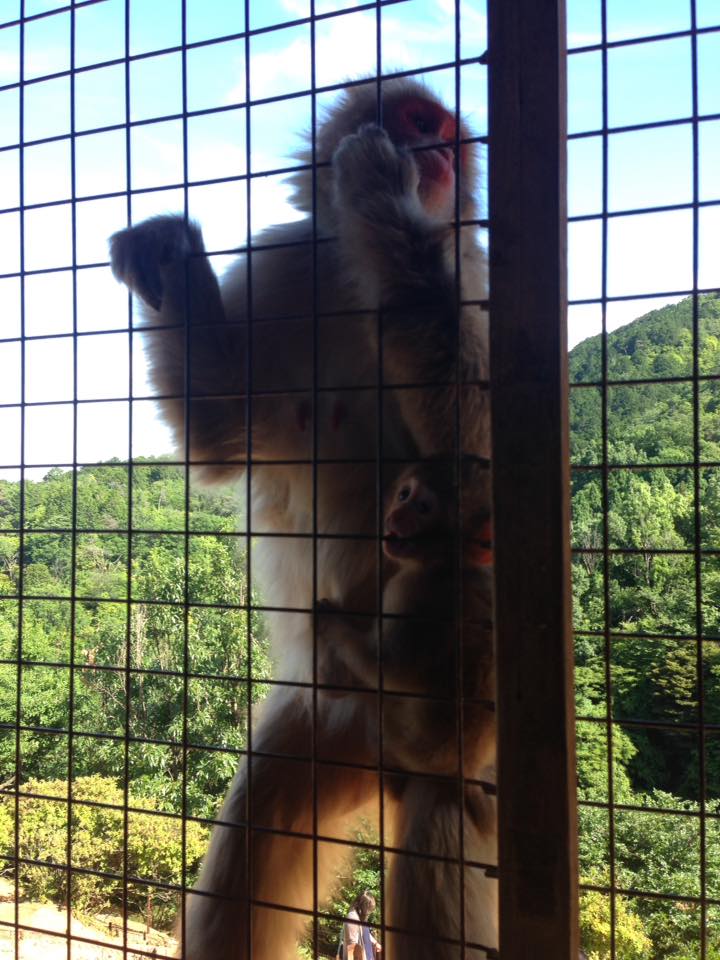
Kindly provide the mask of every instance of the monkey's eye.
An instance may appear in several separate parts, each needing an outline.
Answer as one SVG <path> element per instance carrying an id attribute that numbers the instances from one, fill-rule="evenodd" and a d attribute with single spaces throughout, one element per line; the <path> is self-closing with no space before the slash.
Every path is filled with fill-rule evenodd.
<path id="1" fill-rule="evenodd" d="M 409 486 L 405 486 L 398 491 L 397 498 L 400 502 L 404 502 L 408 500 L 410 496 L 411 491 Z"/>
<path id="2" fill-rule="evenodd" d="M 431 127 L 430 123 L 426 117 L 420 114 L 416 114 L 412 116 L 411 121 L 420 133 L 427 133 L 431 132 Z"/>

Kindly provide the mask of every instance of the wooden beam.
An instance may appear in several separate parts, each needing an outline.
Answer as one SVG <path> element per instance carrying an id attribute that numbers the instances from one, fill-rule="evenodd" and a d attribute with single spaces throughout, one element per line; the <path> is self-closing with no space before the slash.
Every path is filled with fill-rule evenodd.
<path id="1" fill-rule="evenodd" d="M 489 137 L 491 386 L 492 403 L 498 698 L 498 777 L 500 908 L 500 955 L 503 960 L 578 960 L 576 807 L 570 561 L 568 412 L 566 307 L 565 0 L 489 0 Z"/>

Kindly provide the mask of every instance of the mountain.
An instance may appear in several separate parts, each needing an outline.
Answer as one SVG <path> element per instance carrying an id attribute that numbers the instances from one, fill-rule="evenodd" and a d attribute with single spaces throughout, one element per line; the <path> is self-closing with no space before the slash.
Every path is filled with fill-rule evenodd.
<path id="1" fill-rule="evenodd" d="M 697 334 L 699 387 L 698 394 L 698 429 L 695 437 L 693 377 L 693 297 L 650 312 L 607 336 L 607 426 L 608 460 L 612 463 L 694 463 L 696 450 L 700 461 L 720 462 L 720 383 L 712 378 L 720 375 L 720 295 L 708 294 L 699 297 Z M 602 334 L 586 340 L 572 350 L 569 357 L 570 382 L 575 387 L 571 392 L 571 430 L 573 463 L 595 464 L 603 460 L 602 423 Z"/>
<path id="2" fill-rule="evenodd" d="M 651 311 L 607 336 L 608 375 L 609 379 L 656 379 L 665 377 L 692 376 L 693 310 L 693 297 L 687 297 L 679 302 Z M 701 374 L 720 374 L 720 294 L 706 294 L 698 297 L 700 359 L 699 370 Z M 572 384 L 599 380 L 601 376 L 601 344 L 602 334 L 598 334 L 577 345 L 570 353 L 570 377 Z"/>

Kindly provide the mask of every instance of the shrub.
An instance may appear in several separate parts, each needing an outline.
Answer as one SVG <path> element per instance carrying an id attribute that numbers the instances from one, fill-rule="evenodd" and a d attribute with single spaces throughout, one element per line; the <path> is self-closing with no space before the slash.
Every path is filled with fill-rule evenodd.
<path id="1" fill-rule="evenodd" d="M 611 920 L 609 899 L 601 893 L 594 891 L 586 891 L 581 896 L 580 911 L 581 941 L 589 960 L 610 960 L 611 952 Z M 652 960 L 653 954 L 652 943 L 645 930 L 642 921 L 631 909 L 627 901 L 621 897 L 616 897 L 615 934 L 616 955 L 624 960 Z"/>
<path id="2" fill-rule="evenodd" d="M 68 824 L 68 783 L 63 780 L 29 780 L 22 791 L 42 796 L 20 798 L 19 853 L 21 858 L 40 861 L 46 865 L 21 865 L 20 882 L 23 895 L 30 899 L 66 903 L 68 852 L 73 869 L 71 899 L 73 910 L 88 914 L 113 912 L 122 908 L 125 837 L 124 793 L 115 781 L 99 775 L 75 778 L 72 785 L 72 801 L 92 801 L 102 807 L 73 802 L 71 820 Z M 133 801 L 144 809 L 142 813 L 129 812 L 127 816 L 127 900 L 129 909 L 142 915 L 146 923 L 162 927 L 171 926 L 178 906 L 179 892 L 156 884 L 179 885 L 182 880 L 182 822 L 179 817 L 163 815 L 157 811 L 157 801 L 151 798 Z M 186 883 L 192 883 L 207 843 L 208 829 L 189 820 L 185 826 Z M 0 854 L 14 854 L 14 798 L 6 797 L 0 801 Z"/>

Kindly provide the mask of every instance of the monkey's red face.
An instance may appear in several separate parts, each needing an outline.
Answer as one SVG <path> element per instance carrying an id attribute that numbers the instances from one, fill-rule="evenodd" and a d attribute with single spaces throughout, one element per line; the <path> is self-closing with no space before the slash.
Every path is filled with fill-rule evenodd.
<path id="1" fill-rule="evenodd" d="M 419 194 L 424 206 L 429 212 L 445 216 L 452 214 L 455 186 L 455 143 L 458 130 L 455 117 L 439 104 L 420 96 L 407 96 L 391 106 L 385 114 L 385 126 L 395 142 L 413 150 L 420 174 Z M 462 164 L 463 157 L 461 149 L 460 159 Z"/>
<path id="2" fill-rule="evenodd" d="M 384 119 L 385 127 L 395 143 L 412 150 L 420 173 L 419 193 L 424 207 L 431 213 L 448 217 L 451 213 L 455 195 L 455 143 L 457 135 L 457 123 L 454 116 L 438 103 L 420 96 L 407 96 L 387 106 Z M 460 157 L 462 163 L 462 150 Z"/>

